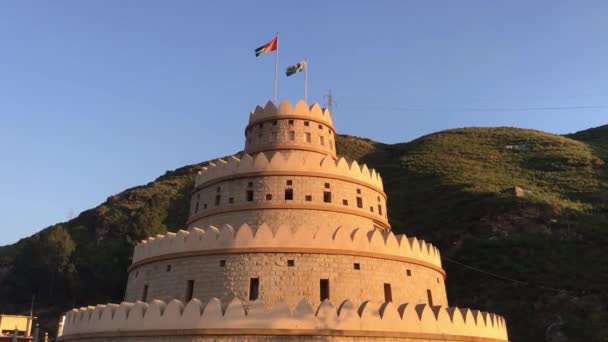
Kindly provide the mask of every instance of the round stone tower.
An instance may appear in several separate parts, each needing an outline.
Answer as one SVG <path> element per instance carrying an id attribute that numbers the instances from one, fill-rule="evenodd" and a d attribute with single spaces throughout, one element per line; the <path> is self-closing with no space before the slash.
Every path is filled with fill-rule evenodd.
<path id="1" fill-rule="evenodd" d="M 252 111 L 245 132 L 245 154 L 211 163 L 199 172 L 192 196 L 188 229 L 148 238 L 136 246 L 126 288 L 125 302 L 72 310 L 66 316 L 62 341 L 86 339 L 96 341 L 254 341 L 277 340 L 388 341 L 507 341 L 506 325 L 503 317 L 479 311 L 449 307 L 445 287 L 445 274 L 437 247 L 416 238 L 392 234 L 387 218 L 387 201 L 379 174 L 366 166 L 335 156 L 335 127 L 328 110 L 300 101 L 294 107 L 286 100 L 277 107 L 271 102 Z"/>

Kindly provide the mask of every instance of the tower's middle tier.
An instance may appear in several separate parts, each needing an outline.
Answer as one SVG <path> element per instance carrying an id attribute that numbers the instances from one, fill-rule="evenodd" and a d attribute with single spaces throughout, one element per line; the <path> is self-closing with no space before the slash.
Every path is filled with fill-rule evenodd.
<path id="1" fill-rule="evenodd" d="M 237 227 L 244 223 L 256 226 L 265 223 L 275 226 L 290 225 L 299 222 L 318 227 L 329 227 L 334 228 L 340 226 L 374 228 L 390 230 L 386 212 L 386 198 L 379 175 L 373 170 L 369 170 L 366 165 L 361 166 L 355 161 L 350 163 L 342 158 L 337 160 L 330 156 L 304 151 L 280 151 L 275 152 L 260 152 L 252 156 L 245 154 L 241 158 L 231 157 L 226 160 L 221 160 L 205 168 L 197 178 L 191 202 L 189 228 L 228 224 Z"/>

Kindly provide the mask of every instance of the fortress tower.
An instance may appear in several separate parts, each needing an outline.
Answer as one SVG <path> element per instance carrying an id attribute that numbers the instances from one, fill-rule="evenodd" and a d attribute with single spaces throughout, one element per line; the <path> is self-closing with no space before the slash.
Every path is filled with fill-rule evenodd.
<path id="1" fill-rule="evenodd" d="M 372 168 L 337 157 L 335 149 L 335 130 L 329 110 L 300 101 L 294 106 L 284 100 L 277 109 L 271 102 L 252 111 L 245 132 L 245 152 L 240 158 L 232 157 L 212 163 L 199 172 L 192 196 L 187 230 L 151 237 L 136 246 L 126 288 L 125 303 L 75 309 L 66 314 L 61 341 L 233 341 L 297 340 L 302 341 L 508 341 L 506 323 L 501 316 L 473 310 L 449 307 L 445 287 L 445 275 L 437 248 L 421 240 L 392 233 L 387 218 L 387 200 L 380 175 Z"/>

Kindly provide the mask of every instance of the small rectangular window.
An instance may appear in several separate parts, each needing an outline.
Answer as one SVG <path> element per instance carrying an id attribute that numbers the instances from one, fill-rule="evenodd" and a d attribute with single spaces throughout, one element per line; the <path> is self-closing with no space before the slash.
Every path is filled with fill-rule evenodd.
<path id="1" fill-rule="evenodd" d="M 248 187 L 253 187 L 253 182 L 248 182 Z"/>
<path id="2" fill-rule="evenodd" d="M 147 301 L 148 291 L 148 286 L 146 283 L 143 288 L 143 290 L 141 300 L 142 302 L 146 302 Z"/>
<path id="3" fill-rule="evenodd" d="M 433 306 L 433 300 L 432 293 L 430 289 L 427 289 L 427 293 L 428 301 L 429 306 Z"/>
<path id="4" fill-rule="evenodd" d="M 218 206 L 220 205 L 221 195 L 216 195 L 215 200 L 215 205 Z"/>
<path id="5" fill-rule="evenodd" d="M 207 204 L 205 203 L 204 202 L 203 209 L 207 209 Z"/>
<path id="6" fill-rule="evenodd" d="M 188 280 L 187 282 L 187 286 L 185 296 L 185 303 L 189 302 L 193 297 L 194 284 L 194 280 Z"/>
<path id="7" fill-rule="evenodd" d="M 372 212 L 374 212 L 374 207 L 372 206 L 370 206 L 370 212 L 374 213 Z"/>
<path id="8" fill-rule="evenodd" d="M 251 202 L 252 200 L 253 202 L 254 194 L 253 190 L 247 190 L 247 194 L 246 192 L 247 197 L 247 201 Z"/>
<path id="9" fill-rule="evenodd" d="M 199 202 L 196 202 L 195 207 L 195 213 L 198 212 L 199 208 Z"/>
<path id="10" fill-rule="evenodd" d="M 331 188 L 330 187 L 330 183 L 324 183 L 324 187 L 327 189 Z"/>
<path id="11" fill-rule="evenodd" d="M 328 301 L 330 297 L 329 279 L 320 279 L 320 300 L 323 301 L 327 299 Z"/>
<path id="12" fill-rule="evenodd" d="M 169 264 L 166 266 L 166 272 L 170 272 L 172 268 L 172 266 L 173 265 Z"/>
<path id="13" fill-rule="evenodd" d="M 295 261 L 290 259 L 291 260 L 287 260 L 287 265 L 288 267 L 292 267 L 295 266 Z"/>
<path id="14" fill-rule="evenodd" d="M 331 198 L 331 192 L 327 192 L 327 191 L 323 193 L 324 197 L 323 195 L 324 201 L 326 203 L 331 203 L 332 199 Z"/>
<path id="15" fill-rule="evenodd" d="M 295 124 L 294 123 L 294 120 L 288 120 L 288 124 L 291 125 Z"/>
<path id="16" fill-rule="evenodd" d="M 411 270 L 407 269 L 409 270 L 406 270 L 406 273 L 409 278 L 412 274 Z"/>
<path id="17" fill-rule="evenodd" d="M 305 197 L 305 201 L 310 201 L 308 202 L 312 201 L 312 196 L 310 195 L 306 195 Z"/>
<path id="18" fill-rule="evenodd" d="M 276 126 L 277 124 L 277 120 L 274 120 L 273 122 L 273 126 Z"/>
<path id="19" fill-rule="evenodd" d="M 220 264 L 219 262 L 220 267 L 225 267 L 226 265 L 226 260 L 220 260 Z"/>
<path id="20" fill-rule="evenodd" d="M 318 126 L 319 129 L 322 129 L 323 127 L 320 123 Z"/>
<path id="21" fill-rule="evenodd" d="M 306 137 L 306 141 L 307 143 L 311 143 L 311 133 L 307 133 L 309 132 L 305 133 Z"/>
<path id="22" fill-rule="evenodd" d="M 304 126 L 309 126 L 309 121 L 304 121 Z"/>
<path id="23" fill-rule="evenodd" d="M 272 200 L 272 194 L 266 194 L 266 200 Z"/>
<path id="24" fill-rule="evenodd" d="M 232 197 L 229 198 L 229 203 L 232 204 L 234 203 L 234 198 Z"/>
<path id="25" fill-rule="evenodd" d="M 290 141 L 294 141 L 295 139 L 295 133 L 294 131 L 290 131 L 289 134 L 289 139 Z"/>
<path id="26" fill-rule="evenodd" d="M 290 189 L 285 189 L 285 200 L 293 200 L 293 189 L 289 188 Z"/>
<path id="27" fill-rule="evenodd" d="M 221 192 L 221 187 L 218 186 L 216 189 L 216 192 L 219 193 Z"/>
<path id="28" fill-rule="evenodd" d="M 286 180 L 286 185 L 288 186 L 292 186 L 293 183 L 291 179 L 287 179 L 289 180 Z"/>
<path id="29" fill-rule="evenodd" d="M 363 206 L 363 202 L 361 197 L 357 197 L 357 206 L 358 208 L 362 208 Z"/>
<path id="30" fill-rule="evenodd" d="M 354 270 L 360 270 L 360 265 L 359 263 L 355 263 L 353 264 Z"/>
<path id="31" fill-rule="evenodd" d="M 361 189 L 359 188 L 357 188 L 356 192 L 358 193 L 356 194 L 361 194 Z"/>
<path id="32" fill-rule="evenodd" d="M 324 136 L 320 136 L 319 139 L 321 147 L 322 146 L 326 145 L 325 144 Z"/>
<path id="33" fill-rule="evenodd" d="M 343 205 L 348 206 L 348 200 L 347 199 L 343 199 L 342 203 L 343 201 Z"/>
<path id="34" fill-rule="evenodd" d="M 382 208 L 382 207 L 379 203 L 378 206 L 378 213 L 379 215 L 383 215 Z"/>
<path id="35" fill-rule="evenodd" d="M 249 300 L 252 301 L 257 300 L 259 296 L 259 278 L 250 278 L 249 296 Z"/>
<path id="36" fill-rule="evenodd" d="M 259 128 L 263 128 L 264 124 L 262 123 L 260 123 L 259 126 Z"/>
<path id="37" fill-rule="evenodd" d="M 389 283 L 384 283 L 384 291 L 385 303 L 392 302 L 392 293 L 391 284 Z"/>

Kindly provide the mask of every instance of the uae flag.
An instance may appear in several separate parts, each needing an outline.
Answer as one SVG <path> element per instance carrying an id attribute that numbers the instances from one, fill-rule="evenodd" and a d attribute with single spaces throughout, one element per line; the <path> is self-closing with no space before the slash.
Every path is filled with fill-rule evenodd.
<path id="1" fill-rule="evenodd" d="M 289 66 L 286 70 L 286 76 L 288 77 L 298 72 L 299 72 L 303 71 L 306 67 L 306 62 L 307 61 L 303 60 L 291 66 Z"/>
<path id="2" fill-rule="evenodd" d="M 266 53 L 268 53 L 277 50 L 278 44 L 278 37 L 276 37 L 264 45 L 259 47 L 255 51 L 256 57 L 258 57 Z"/>

